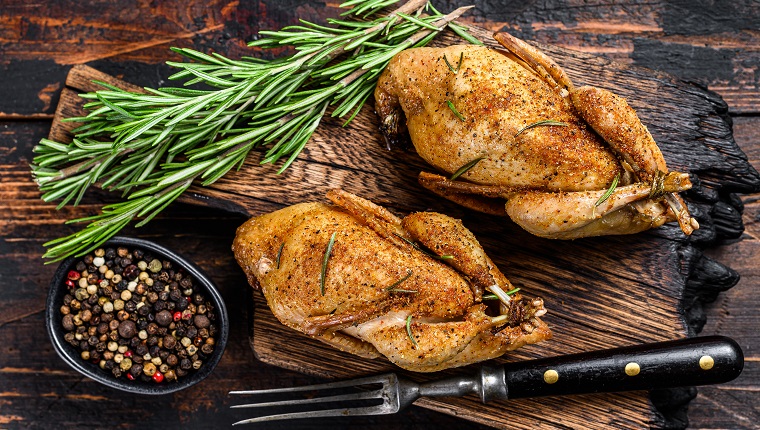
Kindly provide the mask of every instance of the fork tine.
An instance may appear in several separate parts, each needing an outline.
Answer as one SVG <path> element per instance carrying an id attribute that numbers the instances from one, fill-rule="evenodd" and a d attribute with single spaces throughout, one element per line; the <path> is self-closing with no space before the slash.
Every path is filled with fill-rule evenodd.
<path id="1" fill-rule="evenodd" d="M 298 399 L 258 403 L 234 405 L 229 408 L 251 408 L 275 406 L 310 404 L 339 401 L 346 401 L 372 399 L 382 399 L 383 388 L 378 390 L 347 394 L 303 399 Z"/>
<path id="2" fill-rule="evenodd" d="M 318 390 L 338 388 L 351 387 L 375 383 L 384 384 L 392 380 L 390 376 L 396 376 L 393 374 L 385 374 L 381 375 L 349 380 L 340 381 L 328 383 L 294 387 L 286 388 L 255 390 L 246 390 L 230 391 L 229 394 L 240 395 L 247 395 L 283 393 Z"/>
<path id="3" fill-rule="evenodd" d="M 272 415 L 258 417 L 244 420 L 233 423 L 233 426 L 238 425 L 287 419 L 312 418 L 338 416 L 349 416 L 372 415 L 377 415 L 389 413 L 387 408 L 383 408 L 383 404 L 371 407 L 349 408 L 314 411 L 301 412 Z"/>

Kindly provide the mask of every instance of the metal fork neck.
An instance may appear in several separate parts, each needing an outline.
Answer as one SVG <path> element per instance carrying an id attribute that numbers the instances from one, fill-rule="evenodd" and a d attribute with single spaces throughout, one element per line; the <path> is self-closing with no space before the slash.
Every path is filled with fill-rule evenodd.
<path id="1" fill-rule="evenodd" d="M 499 399 L 507 399 L 507 388 L 505 380 L 505 373 L 503 367 L 482 366 L 480 370 L 476 375 L 468 376 L 461 376 L 435 381 L 428 382 L 419 384 L 419 395 L 425 397 L 438 397 L 461 396 L 469 394 L 475 394 L 479 396 L 483 402 Z"/>

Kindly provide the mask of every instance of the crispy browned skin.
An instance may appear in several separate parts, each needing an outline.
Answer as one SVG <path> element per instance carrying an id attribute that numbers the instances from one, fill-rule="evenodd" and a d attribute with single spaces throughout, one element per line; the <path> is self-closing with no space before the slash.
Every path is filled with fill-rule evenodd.
<path id="1" fill-rule="evenodd" d="M 613 153 L 573 111 L 569 102 L 532 72 L 506 56 L 490 48 L 466 45 L 458 45 L 444 48 L 420 48 L 403 51 L 393 59 L 380 79 L 376 92 L 378 113 L 382 118 L 387 116 L 400 104 L 404 111 L 411 140 L 420 156 L 439 170 L 450 174 L 480 155 L 487 156 L 462 177 L 474 183 L 518 187 L 528 187 L 559 191 L 596 190 L 608 185 L 621 169 Z M 547 118 L 571 124 L 567 127 L 536 127 L 513 138 L 522 127 Z M 457 74 L 452 73 L 444 62 L 443 56 L 455 64 L 461 54 L 463 58 L 461 69 Z M 451 101 L 466 120 L 461 120 L 450 110 L 446 101 Z M 385 100 L 388 96 L 398 100 Z"/>
<path id="2" fill-rule="evenodd" d="M 273 313 L 283 324 L 344 350 L 366 357 L 384 355 L 401 367 L 417 371 L 432 371 L 469 364 L 498 356 L 509 350 L 549 338 L 550 331 L 539 317 L 546 312 L 540 299 L 529 300 L 517 295 L 506 305 L 487 311 L 486 305 L 478 304 L 483 289 L 504 291 L 512 286 L 492 263 L 470 232 L 457 221 L 440 214 L 416 213 L 402 220 L 368 201 L 341 191 L 332 191 L 328 197 L 346 207 L 315 203 L 299 204 L 249 220 L 238 229 L 232 250 L 252 285 L 260 287 Z M 419 240 L 421 234 L 427 238 L 422 243 L 431 247 L 432 252 L 453 252 L 456 263 L 450 266 L 406 242 Z M 323 294 L 321 290 L 321 270 L 328 242 L 334 233 L 335 239 L 328 261 Z M 406 318 L 411 314 L 415 345 L 406 331 Z M 405 278 L 392 292 L 387 288 Z M 479 279 L 471 284 L 467 278 Z"/>
<path id="3" fill-rule="evenodd" d="M 576 88 L 558 65 L 529 44 L 503 33 L 494 35 L 509 51 L 499 51 L 482 46 L 466 45 L 406 50 L 395 56 L 379 79 L 375 94 L 377 111 L 381 118 L 383 132 L 391 141 L 407 129 L 418 154 L 437 169 L 449 175 L 473 160 L 483 157 L 455 183 L 440 175 L 425 173 L 420 176 L 420 184 L 449 199 L 483 212 L 507 214 L 526 230 L 543 237 L 568 239 L 607 234 L 628 234 L 658 226 L 667 221 L 677 220 L 686 234 L 699 227 L 677 193 L 692 187 L 687 174 L 668 171 L 660 150 L 632 108 L 621 98 L 608 91 L 592 87 Z M 611 196 L 612 205 L 605 209 L 593 206 L 610 186 L 616 176 L 620 177 L 619 185 L 645 184 L 653 193 L 639 193 L 635 199 Z M 547 120 L 565 124 L 524 128 Z M 530 204 L 529 212 L 521 203 L 544 201 L 545 205 Z M 447 64 L 458 65 L 461 56 L 461 66 L 455 74 Z M 668 182 L 671 188 L 661 189 L 658 181 Z M 574 217 L 574 224 L 564 222 L 569 217 Z"/>

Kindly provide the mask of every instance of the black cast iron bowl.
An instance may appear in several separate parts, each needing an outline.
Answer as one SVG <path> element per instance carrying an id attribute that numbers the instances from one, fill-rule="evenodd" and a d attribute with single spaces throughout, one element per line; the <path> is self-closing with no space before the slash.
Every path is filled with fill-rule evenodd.
<path id="1" fill-rule="evenodd" d="M 180 267 L 193 277 L 195 289 L 202 293 L 215 307 L 217 331 L 214 352 L 199 370 L 195 371 L 176 381 L 166 381 L 159 383 L 130 380 L 125 377 L 117 378 L 94 363 L 82 359 L 78 350 L 63 339 L 65 331 L 62 325 L 60 310 L 64 297 L 69 290 L 65 283 L 69 270 L 72 270 L 81 258 L 70 257 L 62 262 L 55 273 L 52 280 L 46 306 L 46 324 L 48 333 L 58 355 L 68 364 L 83 375 L 112 388 L 132 393 L 152 395 L 167 394 L 185 389 L 205 379 L 215 368 L 222 356 L 228 339 L 229 329 L 229 320 L 224 301 L 213 283 L 199 267 L 174 252 L 147 240 L 125 237 L 115 237 L 103 244 L 101 248 L 124 246 L 131 250 L 138 248 L 149 251 L 157 257 L 171 261 L 175 267 Z"/>

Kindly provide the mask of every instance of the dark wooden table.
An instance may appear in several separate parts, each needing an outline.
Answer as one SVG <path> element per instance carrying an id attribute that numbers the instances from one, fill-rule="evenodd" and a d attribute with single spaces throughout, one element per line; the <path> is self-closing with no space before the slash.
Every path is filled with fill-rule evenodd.
<path id="1" fill-rule="evenodd" d="M 220 428 L 246 415 L 229 411 L 229 389 L 286 386 L 314 382 L 313 378 L 256 362 L 248 343 L 251 300 L 244 276 L 231 257 L 229 246 L 241 216 L 177 203 L 141 230 L 127 229 L 124 233 L 159 241 L 182 252 L 203 267 L 219 285 L 232 317 L 230 340 L 221 363 L 209 378 L 194 388 L 165 397 L 145 398 L 115 392 L 77 374 L 56 356 L 44 330 L 44 305 L 53 266 L 45 266 L 40 258 L 44 241 L 73 232 L 76 227 L 64 225 L 64 220 L 95 213 L 106 197 L 92 192 L 81 206 L 56 211 L 54 205 L 43 203 L 28 171 L 34 144 L 48 133 L 64 78 L 72 65 L 85 63 L 134 83 L 153 87 L 165 84 L 170 69 L 162 63 L 171 57 L 169 46 L 193 47 L 203 51 L 213 50 L 232 57 L 248 54 L 245 44 L 258 30 L 277 28 L 301 18 L 318 21 L 337 14 L 337 2 L 275 1 L 123 1 L 119 2 L 3 0 L 0 11 L 0 175 L 0 428 L 122 427 L 127 428 Z M 482 2 L 463 20 L 494 30 L 505 28 L 519 37 L 596 54 L 670 73 L 718 93 L 728 104 L 736 140 L 756 169 L 760 164 L 760 4 L 749 0 L 729 2 L 687 1 L 621 1 L 614 5 L 561 0 Z M 740 272 L 741 281 L 706 307 L 707 322 L 701 334 L 723 334 L 735 338 L 743 348 L 747 359 L 742 377 L 726 385 L 700 388 L 688 411 L 691 428 L 756 428 L 760 422 L 760 334 L 756 312 L 760 305 L 760 195 L 743 195 L 745 231 L 741 238 L 707 250 L 706 254 Z M 313 428 L 358 425 L 367 428 L 476 428 L 480 426 L 418 407 L 394 416 L 294 422 L 266 427 Z M 434 1 L 444 11 L 473 1 Z"/>

